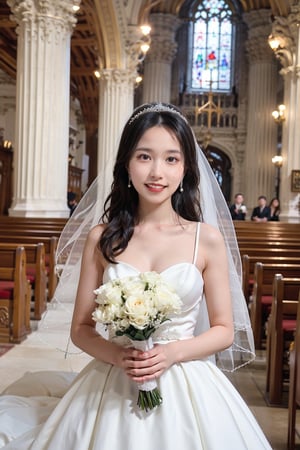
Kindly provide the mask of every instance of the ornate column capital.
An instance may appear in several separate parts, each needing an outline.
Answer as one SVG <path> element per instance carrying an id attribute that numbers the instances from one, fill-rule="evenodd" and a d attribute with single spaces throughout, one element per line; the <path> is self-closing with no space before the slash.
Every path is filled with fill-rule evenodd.
<path id="1" fill-rule="evenodd" d="M 149 53 L 147 56 L 148 61 L 164 62 L 170 64 L 171 64 L 176 54 L 178 45 L 175 40 L 175 34 L 177 29 L 181 22 L 177 17 L 171 14 L 156 13 L 150 15 L 149 20 L 152 29 L 151 34 L 153 40 L 153 44 L 150 48 Z"/>
<path id="2" fill-rule="evenodd" d="M 124 85 L 133 84 L 135 81 L 136 74 L 134 73 L 129 69 L 123 69 L 125 70 L 117 69 L 102 69 L 100 72 L 100 82 L 102 81 L 101 80 L 106 82 L 111 83 L 118 85 Z"/>
<path id="3" fill-rule="evenodd" d="M 256 10 L 244 14 L 243 18 L 245 22 L 248 26 L 248 39 L 246 42 L 246 50 L 251 62 L 261 62 L 272 61 L 272 52 L 268 44 L 268 37 L 271 31 L 270 14 L 268 10 Z"/>
<path id="4" fill-rule="evenodd" d="M 71 33 L 77 21 L 73 8 L 74 4 L 79 5 L 82 0 L 36 0 L 38 1 L 30 0 L 8 0 L 7 2 L 12 12 L 12 17 L 17 23 L 19 27 L 22 24 L 30 22 L 44 30 L 45 37 L 50 34 L 47 30 L 49 21 L 50 22 L 52 27 L 54 22 L 61 32 L 62 29 Z"/>
<path id="5" fill-rule="evenodd" d="M 247 54 L 251 63 L 256 62 L 269 62 L 271 63 L 273 59 L 273 55 L 271 50 L 267 44 L 267 37 L 257 36 L 258 37 L 253 37 L 245 43 Z"/>

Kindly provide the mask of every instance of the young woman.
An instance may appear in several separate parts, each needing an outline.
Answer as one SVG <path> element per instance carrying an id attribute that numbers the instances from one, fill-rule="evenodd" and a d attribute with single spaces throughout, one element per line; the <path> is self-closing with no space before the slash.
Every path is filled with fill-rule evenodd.
<path id="1" fill-rule="evenodd" d="M 270 221 L 279 221 L 280 209 L 280 203 L 279 199 L 275 197 L 275 198 L 272 199 L 269 205 L 270 211 Z"/>
<path id="2" fill-rule="evenodd" d="M 126 124 L 122 134 L 113 174 L 113 182 L 101 222 L 89 231 L 84 248 L 71 332 L 72 342 L 95 359 L 77 376 L 70 388 L 47 418 L 40 419 L 41 425 L 16 438 L 5 448 L 56 449 L 144 450 L 186 448 L 190 450 L 270 449 L 269 444 L 247 406 L 234 388 L 212 359 L 215 355 L 221 366 L 229 363 L 232 367 L 245 364 L 243 356 L 236 357 L 238 350 L 252 358 L 252 336 L 249 330 L 249 319 L 237 276 L 234 272 L 233 257 L 218 225 L 230 215 L 226 204 L 216 186 L 211 187 L 207 167 L 197 159 L 197 144 L 188 122 L 174 106 L 165 104 L 147 104 L 137 109 Z M 173 287 L 182 300 L 181 312 L 162 324 L 153 335 L 154 347 L 146 351 L 136 350 L 129 340 L 109 330 L 108 338 L 102 336 L 96 329 L 92 314 L 95 308 L 94 290 L 108 281 L 149 271 L 157 272 Z M 153 380 L 157 382 L 163 400 L 161 405 L 147 412 L 140 409 L 136 402 L 139 384 Z M 14 399 L 3 400 L 2 408 Z M 27 411 L 32 413 L 35 406 L 31 404 Z M 205 216 L 209 222 L 215 222 L 215 226 L 205 222 Z M 216 197 L 223 203 L 216 204 Z"/>

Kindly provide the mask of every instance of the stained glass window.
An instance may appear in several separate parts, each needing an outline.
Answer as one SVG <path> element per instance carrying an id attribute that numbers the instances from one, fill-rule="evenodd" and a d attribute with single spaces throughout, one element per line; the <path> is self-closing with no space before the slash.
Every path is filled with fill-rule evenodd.
<path id="1" fill-rule="evenodd" d="M 211 87 L 213 91 L 227 91 L 231 90 L 232 54 L 233 27 L 232 22 L 232 12 L 224 0 L 203 0 L 198 6 L 194 15 L 193 32 L 193 43 L 192 76 L 191 89 L 206 91 Z"/>

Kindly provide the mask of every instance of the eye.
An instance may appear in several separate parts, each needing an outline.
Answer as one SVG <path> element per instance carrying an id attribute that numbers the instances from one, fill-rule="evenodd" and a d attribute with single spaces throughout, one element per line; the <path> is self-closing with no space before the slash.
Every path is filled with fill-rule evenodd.
<path id="1" fill-rule="evenodd" d="M 145 161 L 150 160 L 150 155 L 146 153 L 139 153 L 141 154 L 137 154 L 137 159 L 140 160 Z"/>
<path id="2" fill-rule="evenodd" d="M 179 160 L 180 159 L 174 156 L 170 156 L 167 158 L 167 162 L 172 163 L 170 164 L 174 164 L 178 162 Z"/>

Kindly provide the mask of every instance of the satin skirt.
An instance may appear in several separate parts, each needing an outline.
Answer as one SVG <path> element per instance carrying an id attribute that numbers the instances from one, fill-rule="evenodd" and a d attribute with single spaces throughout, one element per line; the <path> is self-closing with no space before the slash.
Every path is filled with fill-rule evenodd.
<path id="1" fill-rule="evenodd" d="M 163 400 L 160 406 L 148 412 L 141 411 L 137 405 L 138 387 L 124 373 L 121 369 L 93 360 L 81 371 L 61 398 L 47 395 L 26 397 L 18 395 L 4 395 L 0 397 L 0 448 L 22 450 L 168 450 L 180 449 L 197 450 L 258 450 L 271 448 L 250 410 L 229 380 L 214 364 L 208 361 L 193 361 L 174 365 L 157 381 Z"/>

